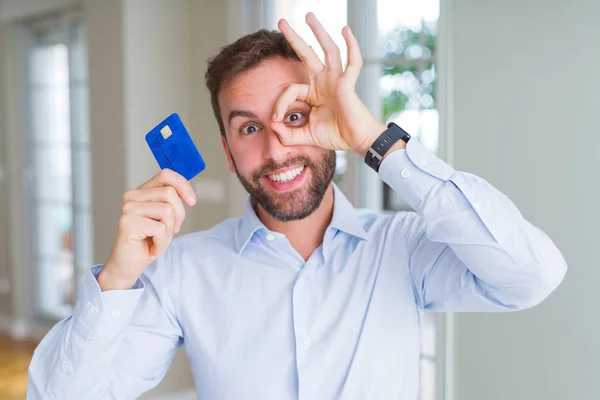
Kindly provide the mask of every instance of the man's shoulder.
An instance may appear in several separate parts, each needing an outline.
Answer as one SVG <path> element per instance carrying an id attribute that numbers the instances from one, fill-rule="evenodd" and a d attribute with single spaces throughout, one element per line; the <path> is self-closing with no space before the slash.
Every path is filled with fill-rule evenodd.
<path id="1" fill-rule="evenodd" d="M 404 210 L 398 211 L 384 210 L 378 211 L 362 208 L 357 209 L 360 220 L 367 231 L 370 229 L 377 229 L 387 227 L 391 225 L 400 225 L 408 227 L 413 224 L 422 222 L 420 217 L 414 210 Z"/>

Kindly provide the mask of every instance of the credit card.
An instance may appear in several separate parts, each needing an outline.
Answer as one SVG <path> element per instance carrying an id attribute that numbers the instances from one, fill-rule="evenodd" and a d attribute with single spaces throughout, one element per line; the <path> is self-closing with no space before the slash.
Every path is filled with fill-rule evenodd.
<path id="1" fill-rule="evenodd" d="M 205 163 L 179 116 L 177 113 L 173 113 L 146 134 L 145 138 L 151 150 L 161 169 L 168 168 L 177 172 L 183 176 L 189 181 L 205 169 Z"/>

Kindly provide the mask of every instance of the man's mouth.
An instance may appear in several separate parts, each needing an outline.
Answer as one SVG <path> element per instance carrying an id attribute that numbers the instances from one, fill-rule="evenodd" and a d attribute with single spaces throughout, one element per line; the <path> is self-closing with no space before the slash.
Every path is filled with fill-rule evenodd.
<path id="1" fill-rule="evenodd" d="M 277 170 L 263 176 L 263 178 L 268 185 L 277 192 L 286 192 L 300 187 L 304 183 L 304 179 L 310 169 L 305 165 L 296 165 L 288 168 Z"/>
<path id="2" fill-rule="evenodd" d="M 294 167 L 278 173 L 271 174 L 267 174 L 267 177 L 272 181 L 278 183 L 285 183 L 294 180 L 297 176 L 301 174 L 306 167 L 302 165 L 303 166 Z"/>

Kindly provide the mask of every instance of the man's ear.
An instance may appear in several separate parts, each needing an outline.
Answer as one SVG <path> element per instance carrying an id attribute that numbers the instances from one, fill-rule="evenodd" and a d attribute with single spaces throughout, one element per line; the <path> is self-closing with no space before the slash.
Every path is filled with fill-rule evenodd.
<path id="1" fill-rule="evenodd" d="M 230 171 L 235 173 L 236 171 L 232 157 L 228 147 L 228 144 L 225 137 L 221 133 L 221 141 L 228 163 L 229 169 Z"/>

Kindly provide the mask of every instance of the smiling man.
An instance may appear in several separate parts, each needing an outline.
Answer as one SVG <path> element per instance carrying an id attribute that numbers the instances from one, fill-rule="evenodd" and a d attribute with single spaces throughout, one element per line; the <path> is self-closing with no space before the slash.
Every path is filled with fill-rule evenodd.
<path id="1" fill-rule="evenodd" d="M 196 199 L 189 183 L 181 176 L 166 169 L 126 196 L 113 251 L 105 264 L 91 267 L 73 315 L 54 326 L 36 350 L 29 371 L 28 399 L 132 399 L 160 383 L 176 351 L 183 344 L 190 359 L 199 399 L 417 399 L 420 323 L 424 311 L 510 311 L 528 308 L 540 303 L 561 283 L 567 268 L 561 253 L 544 233 L 526 221 L 512 202 L 481 178 L 453 170 L 395 125 L 384 126 L 371 114 L 353 90 L 362 65 L 359 47 L 349 28 L 342 30 L 350 59 L 343 70 L 339 50 L 313 14 L 307 14 L 307 21 L 325 52 L 325 65 L 283 19 L 279 24 L 280 32 L 261 31 L 240 38 L 209 61 L 206 79 L 230 171 L 235 172 L 250 196 L 243 216 L 170 241 L 179 230 L 185 214 L 184 204 L 193 205 Z M 335 168 L 335 149 L 355 152 L 416 210 L 389 215 L 354 208 L 332 181 Z"/>

